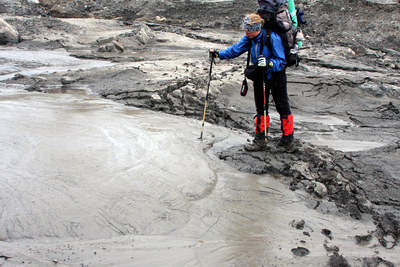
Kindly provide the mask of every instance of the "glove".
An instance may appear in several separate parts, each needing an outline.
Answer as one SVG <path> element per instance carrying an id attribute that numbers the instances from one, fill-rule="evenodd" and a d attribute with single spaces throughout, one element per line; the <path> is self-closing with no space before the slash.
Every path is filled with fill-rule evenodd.
<path id="1" fill-rule="evenodd" d="M 209 57 L 210 59 L 212 58 L 216 58 L 218 57 L 219 59 L 219 53 L 218 51 L 214 49 L 210 49 L 209 53 Z"/>
<path id="2" fill-rule="evenodd" d="M 258 66 L 261 67 L 265 67 L 267 66 L 267 62 L 266 58 L 262 55 L 260 55 L 258 59 Z"/>
<path id="3" fill-rule="evenodd" d="M 258 59 L 258 66 L 261 67 L 272 68 L 274 65 L 275 64 L 271 61 L 267 61 L 265 57 L 262 55 L 260 55 Z"/>
<path id="4" fill-rule="evenodd" d="M 258 59 L 258 66 L 261 67 L 272 68 L 274 65 L 275 64 L 271 61 L 267 61 L 265 57 L 262 55 L 260 55 Z"/>

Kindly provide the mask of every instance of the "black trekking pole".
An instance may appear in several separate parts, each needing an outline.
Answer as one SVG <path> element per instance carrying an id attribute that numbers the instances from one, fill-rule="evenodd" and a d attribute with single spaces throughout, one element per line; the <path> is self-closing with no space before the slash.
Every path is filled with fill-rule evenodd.
<path id="1" fill-rule="evenodd" d="M 209 92 L 210 82 L 211 80 L 212 66 L 214 62 L 214 56 L 212 52 L 211 54 L 211 62 L 209 74 L 207 90 L 205 102 L 204 109 L 203 119 L 202 123 L 202 127 L 201 134 L 199 139 L 202 140 L 204 127 L 206 112 L 207 105 Z"/>
<path id="2" fill-rule="evenodd" d="M 267 142 L 267 127 L 266 120 L 267 122 L 266 113 L 267 110 L 266 105 L 266 93 L 265 76 L 265 72 L 264 68 L 262 68 L 262 72 L 263 86 L 263 99 L 264 103 L 263 107 L 264 111 L 264 125 L 265 143 L 265 149 L 267 154 L 266 146 Z"/>

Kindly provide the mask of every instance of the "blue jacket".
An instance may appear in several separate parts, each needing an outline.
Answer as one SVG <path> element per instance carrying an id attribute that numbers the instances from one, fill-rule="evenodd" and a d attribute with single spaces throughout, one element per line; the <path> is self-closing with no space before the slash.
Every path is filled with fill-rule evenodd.
<path id="1" fill-rule="evenodd" d="M 272 72 L 276 72 L 280 71 L 284 68 L 286 64 L 285 53 L 284 47 L 282 42 L 280 36 L 273 32 L 271 34 L 271 41 L 272 51 L 270 51 L 264 42 L 265 29 L 262 29 L 259 35 L 253 39 L 249 38 L 245 34 L 240 41 L 230 47 L 219 52 L 220 59 L 229 59 L 237 57 L 246 52 L 251 45 L 251 59 L 254 65 L 258 65 L 258 59 L 260 52 L 261 40 L 263 43 L 262 55 L 267 59 L 265 60 L 273 62 L 273 68 L 265 68 L 266 80 L 270 79 L 272 75 Z"/>

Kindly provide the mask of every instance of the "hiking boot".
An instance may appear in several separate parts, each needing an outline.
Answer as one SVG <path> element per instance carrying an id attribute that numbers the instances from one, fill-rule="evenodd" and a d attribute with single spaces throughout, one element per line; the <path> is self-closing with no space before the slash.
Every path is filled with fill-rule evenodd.
<path id="1" fill-rule="evenodd" d="M 264 133 L 256 133 L 256 135 L 252 143 L 253 144 L 246 144 L 244 147 L 245 150 L 249 152 L 253 152 L 260 151 L 264 150 L 266 146 L 266 142 Z"/>
<path id="2" fill-rule="evenodd" d="M 244 147 L 244 148 L 247 152 L 251 152 L 262 151 L 264 150 L 266 146 L 266 142 L 265 139 L 261 139 L 263 140 L 252 140 L 254 141 L 250 144 L 246 144 Z"/>
<path id="3" fill-rule="evenodd" d="M 291 134 L 287 136 L 283 135 L 279 142 L 277 146 L 280 146 L 289 147 L 293 144 L 294 140 L 294 138 L 293 134 Z"/>

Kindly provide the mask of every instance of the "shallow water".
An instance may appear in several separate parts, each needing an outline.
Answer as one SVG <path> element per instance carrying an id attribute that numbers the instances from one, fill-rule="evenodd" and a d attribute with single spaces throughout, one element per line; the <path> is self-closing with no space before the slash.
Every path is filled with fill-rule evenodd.
<path id="1" fill-rule="evenodd" d="M 24 75 L 28 75 L 47 74 L 57 72 L 64 72 L 70 70 L 87 69 L 101 67 L 111 66 L 115 64 L 106 61 L 90 60 L 83 60 L 72 57 L 64 49 L 47 51 L 43 50 L 26 50 L 5 46 L 0 46 L 0 81 L 14 77 L 18 73 Z"/>

